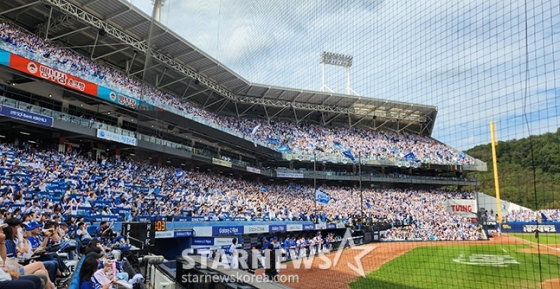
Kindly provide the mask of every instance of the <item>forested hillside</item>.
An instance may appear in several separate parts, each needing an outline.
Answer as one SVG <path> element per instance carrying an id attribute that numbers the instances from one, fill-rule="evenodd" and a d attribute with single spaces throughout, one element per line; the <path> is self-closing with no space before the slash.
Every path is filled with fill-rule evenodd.
<path id="1" fill-rule="evenodd" d="M 532 209 L 544 209 L 551 208 L 560 209 L 560 129 L 555 133 L 551 133 L 518 140 L 500 141 L 497 147 L 497 153 L 501 198 Z M 480 173 L 470 173 L 480 180 L 481 185 L 479 190 L 490 195 L 495 195 L 491 149 L 490 143 L 474 147 L 465 152 L 470 155 L 483 161 L 488 164 L 488 171 Z M 535 172 L 533 173 L 533 160 L 534 159 Z M 531 154 L 531 140 L 532 144 L 533 156 Z"/>

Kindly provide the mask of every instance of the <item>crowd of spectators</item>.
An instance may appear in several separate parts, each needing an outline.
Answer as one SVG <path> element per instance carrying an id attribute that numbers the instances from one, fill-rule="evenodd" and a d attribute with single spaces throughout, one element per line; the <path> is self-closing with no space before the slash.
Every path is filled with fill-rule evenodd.
<path id="1" fill-rule="evenodd" d="M 56 215 L 67 216 L 83 214 L 92 215 L 115 215 L 119 209 L 130 209 L 130 215 L 123 215 L 124 220 L 142 216 L 181 216 L 202 217 L 208 220 L 221 221 L 233 218 L 237 220 L 292 221 L 302 220 L 351 224 L 360 216 L 360 209 L 364 207 L 365 217 L 374 219 L 381 215 L 390 224 L 416 225 L 415 237 L 428 239 L 433 237 L 439 239 L 448 237 L 438 235 L 439 229 L 459 231 L 467 225 L 464 220 L 445 211 L 446 198 L 473 198 L 474 193 L 368 188 L 363 190 L 363 203 L 361 207 L 359 189 L 350 187 L 325 186 L 320 189 L 330 195 L 328 203 L 318 203 L 315 212 L 315 197 L 312 187 L 289 183 L 268 185 L 205 172 L 183 171 L 180 175 L 175 168 L 126 160 L 109 161 L 105 159 L 97 161 L 71 154 L 61 154 L 53 150 L 43 150 L 30 146 L 18 148 L 11 144 L 1 144 L 0 149 L 0 201 L 5 207 L 0 211 L 18 217 L 31 212 L 47 216 Z"/>
<path id="2" fill-rule="evenodd" d="M 355 158 L 383 160 L 421 162 L 435 164 L 458 165 L 475 165 L 475 159 L 429 137 L 403 132 L 399 133 L 387 131 L 340 127 L 328 127 L 306 123 L 296 124 L 292 122 L 280 121 L 269 121 L 253 118 L 245 118 L 217 115 L 199 108 L 184 100 L 145 84 L 139 80 L 87 58 L 76 52 L 47 41 L 8 23 L 0 23 L 0 47 L 22 56 L 30 58 L 59 70 L 107 87 L 125 95 L 174 113 L 219 127 L 224 130 L 285 153 L 291 153 L 297 156 L 316 154 L 323 157 L 332 156 Z M 342 152 L 350 152 L 350 157 Z"/>
<path id="3" fill-rule="evenodd" d="M 548 209 L 536 211 L 525 209 L 519 209 L 517 210 L 512 210 L 508 212 L 506 211 L 503 216 L 503 222 L 535 222 L 560 221 L 560 209 Z"/>

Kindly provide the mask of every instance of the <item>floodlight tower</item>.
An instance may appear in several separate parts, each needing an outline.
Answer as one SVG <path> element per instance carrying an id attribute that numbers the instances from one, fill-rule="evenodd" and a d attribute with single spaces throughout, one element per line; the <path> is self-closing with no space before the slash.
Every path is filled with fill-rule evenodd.
<path id="1" fill-rule="evenodd" d="M 332 65 L 334 66 L 345 67 L 347 71 L 347 77 L 346 94 L 350 95 L 350 92 L 353 91 L 350 87 L 350 69 L 352 65 L 353 61 L 353 56 L 336 53 L 324 51 L 321 53 L 322 75 L 322 82 L 321 91 L 325 91 L 327 89 L 332 92 L 334 92 L 325 84 L 325 65 Z"/>
<path id="2" fill-rule="evenodd" d="M 153 15 L 155 21 L 160 22 L 161 13 L 161 9 L 164 5 L 165 0 L 151 0 L 151 2 L 154 6 Z"/>

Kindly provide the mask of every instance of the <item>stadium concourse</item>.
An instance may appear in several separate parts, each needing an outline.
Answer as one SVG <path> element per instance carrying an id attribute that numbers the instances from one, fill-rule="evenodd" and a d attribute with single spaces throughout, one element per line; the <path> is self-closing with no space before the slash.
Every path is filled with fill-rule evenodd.
<path id="1" fill-rule="evenodd" d="M 92 82 L 101 84 L 141 101 L 163 109 L 179 113 L 186 117 L 200 118 L 235 134 L 252 138 L 254 142 L 284 153 L 291 153 L 295 155 L 320 153 L 344 155 L 352 159 L 359 155 L 365 159 L 409 160 L 415 162 L 450 165 L 475 165 L 475 159 L 427 136 L 409 133 L 338 127 L 328 127 L 311 124 L 296 124 L 283 121 L 275 121 L 271 123 L 261 119 L 241 118 L 217 115 L 194 106 L 185 100 L 145 85 L 139 81 L 120 72 L 91 60 L 73 51 L 56 45 L 7 23 L 0 23 L 0 47 L 14 53 L 49 65 L 53 68 L 79 77 Z"/>

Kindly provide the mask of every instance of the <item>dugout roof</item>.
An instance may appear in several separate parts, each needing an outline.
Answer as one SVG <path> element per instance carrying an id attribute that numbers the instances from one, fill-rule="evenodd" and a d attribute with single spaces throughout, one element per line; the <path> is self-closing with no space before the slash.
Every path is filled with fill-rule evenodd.
<path id="1" fill-rule="evenodd" d="M 160 23 L 155 23 L 150 41 L 153 61 L 149 71 L 156 76 L 153 85 L 184 98 L 210 111 L 223 114 L 271 119 L 294 119 L 300 122 L 312 122 L 327 125 L 337 124 L 353 127 L 363 127 L 387 129 L 431 135 L 437 113 L 437 107 L 431 106 L 363 97 L 287 88 L 251 83 L 226 67 Z M 126 1 L 119 0 L 11 0 L 0 2 L 0 16 L 40 36 L 68 47 L 96 60 L 125 72 L 132 76 L 141 78 L 144 71 L 151 17 L 147 15 Z"/>

